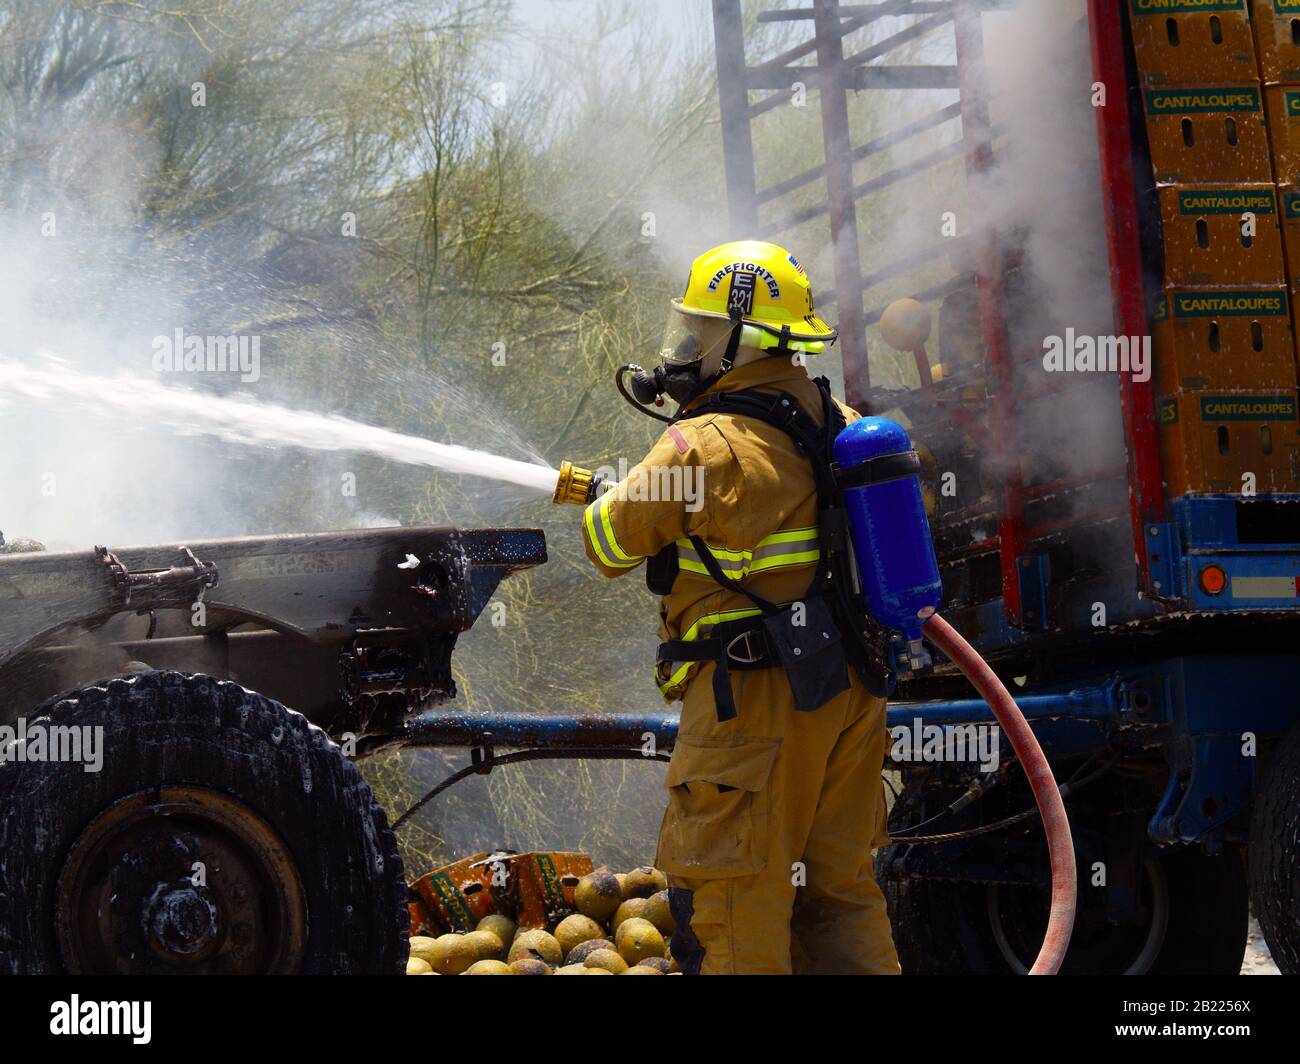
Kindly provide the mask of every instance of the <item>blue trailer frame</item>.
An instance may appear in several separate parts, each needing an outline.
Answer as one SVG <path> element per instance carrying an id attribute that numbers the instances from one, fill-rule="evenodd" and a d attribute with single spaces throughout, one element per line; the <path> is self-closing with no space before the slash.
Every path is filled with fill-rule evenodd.
<path id="1" fill-rule="evenodd" d="M 1164 795 L 1148 822 L 1148 836 L 1159 845 L 1199 843 L 1215 849 L 1227 843 L 1244 843 L 1256 769 L 1259 740 L 1280 737 L 1300 715 L 1300 691 L 1293 682 L 1300 669 L 1300 652 L 1293 656 L 1270 654 L 1201 655 L 1167 658 L 1134 667 L 1092 675 L 1049 690 L 1018 692 L 1015 698 L 1047 755 L 1055 761 L 1108 751 L 1160 751 L 1169 763 L 1169 779 Z M 612 714 L 478 713 L 432 710 L 412 716 L 397 739 L 402 745 L 476 748 L 485 771 L 490 770 L 493 749 L 572 748 L 579 757 L 592 748 L 621 749 L 632 759 L 670 752 L 676 740 L 680 716 L 672 710 Z M 886 712 L 889 730 L 926 726 L 996 725 L 992 712 L 981 698 L 892 703 Z M 1001 758 L 1010 758 L 1010 746 L 1002 741 Z M 894 761 L 886 767 L 907 768 Z"/>

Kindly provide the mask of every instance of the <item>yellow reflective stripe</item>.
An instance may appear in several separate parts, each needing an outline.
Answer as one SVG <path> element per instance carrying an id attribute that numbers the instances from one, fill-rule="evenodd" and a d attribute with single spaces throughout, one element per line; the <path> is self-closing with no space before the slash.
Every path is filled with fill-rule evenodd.
<path id="1" fill-rule="evenodd" d="M 807 528 L 778 532 L 764 538 L 759 544 L 760 548 L 766 545 L 804 540 L 816 540 L 820 537 L 818 527 Z"/>
<path id="2" fill-rule="evenodd" d="M 711 627 L 719 623 L 761 614 L 761 609 L 746 607 L 703 615 L 694 622 L 680 638 L 685 641 L 693 641 L 701 636 L 701 629 L 706 626 Z"/>
<path id="3" fill-rule="evenodd" d="M 618 547 L 609 525 L 608 516 L 606 512 L 609 496 L 605 495 L 588 506 L 584 513 L 584 523 L 588 538 L 598 559 L 609 568 L 629 568 L 639 563 L 640 559 L 623 560 L 631 558 Z"/>
<path id="4" fill-rule="evenodd" d="M 713 555 L 721 560 L 745 560 L 752 557 L 752 552 L 747 550 L 732 550 L 721 547 L 716 547 L 706 544 Z M 690 540 L 678 542 L 685 542 L 690 545 Z"/>
<path id="5" fill-rule="evenodd" d="M 604 564 L 612 567 L 614 563 L 607 555 L 603 546 L 603 536 L 599 534 L 597 526 L 593 518 L 594 512 L 600 504 L 600 499 L 587 506 L 584 512 L 584 526 L 587 533 L 587 537 L 598 559 Z"/>
<path id="6" fill-rule="evenodd" d="M 747 551 L 725 551 L 721 549 L 709 548 L 725 574 L 732 579 L 741 579 L 747 571 L 752 555 Z M 707 576 L 708 571 L 690 540 L 676 540 L 679 569 Z"/>
<path id="7" fill-rule="evenodd" d="M 816 563 L 820 557 L 820 549 L 814 549 L 810 551 L 804 551 L 758 559 L 750 567 L 750 573 L 769 570 L 774 568 Z"/>
<path id="8" fill-rule="evenodd" d="M 820 556 L 818 531 L 816 527 L 778 532 L 764 538 L 753 551 L 728 549 L 705 544 L 727 577 L 739 581 L 753 572 L 760 572 L 782 567 L 791 567 L 816 563 Z M 676 540 L 679 568 L 692 573 L 708 575 L 708 571 L 689 539 Z"/>
<path id="9" fill-rule="evenodd" d="M 706 626 L 711 627 L 722 622 L 760 615 L 762 610 L 755 608 L 741 608 L 700 616 L 680 638 L 684 641 L 693 641 L 701 637 L 702 629 Z M 671 689 L 683 682 L 694 661 L 683 664 L 672 673 L 668 680 L 657 683 L 661 693 L 668 695 Z"/>
<path id="10" fill-rule="evenodd" d="M 602 496 L 598 501 L 601 505 L 600 516 L 602 524 L 608 538 L 608 544 L 614 556 L 618 558 L 621 564 L 635 564 L 640 559 L 624 551 L 618 543 L 609 518 L 609 507 L 613 500 L 613 493 L 609 492 Z"/>
<path id="11" fill-rule="evenodd" d="M 754 551 L 754 562 L 752 569 L 756 571 L 781 566 L 801 565 L 818 559 L 820 555 L 818 530 L 814 528 L 777 533 L 764 539 Z"/>

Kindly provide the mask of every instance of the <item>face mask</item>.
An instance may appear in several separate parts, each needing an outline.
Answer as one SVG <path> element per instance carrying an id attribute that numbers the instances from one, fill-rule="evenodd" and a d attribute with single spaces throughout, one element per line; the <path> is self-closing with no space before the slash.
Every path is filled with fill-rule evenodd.
<path id="1" fill-rule="evenodd" d="M 630 389 L 635 400 L 644 406 L 661 405 L 661 396 L 666 395 L 680 406 L 695 398 L 701 391 L 701 368 L 704 356 L 698 338 L 688 330 L 681 316 L 674 313 L 670 315 L 659 355 L 661 364 L 649 372 L 638 367 L 632 370 Z"/>
<path id="2" fill-rule="evenodd" d="M 701 390 L 700 363 L 696 362 L 688 366 L 673 369 L 663 374 L 663 392 L 680 405 L 683 405 L 695 397 Z"/>
<path id="3" fill-rule="evenodd" d="M 658 403 L 661 395 L 666 394 L 680 406 L 695 397 L 700 387 L 700 363 L 697 361 L 682 365 L 662 365 L 649 372 L 638 367 L 633 370 L 630 382 L 631 392 L 638 403 L 647 406 Z"/>
<path id="4" fill-rule="evenodd" d="M 671 311 L 659 353 L 660 364 L 650 372 L 635 364 L 624 365 L 615 372 L 615 383 L 623 397 L 644 413 L 661 421 L 673 420 L 648 408 L 663 406 L 663 395 L 667 396 L 681 407 L 701 394 L 722 372 L 713 372 L 707 380 L 702 379 L 702 368 L 710 353 L 720 347 L 732 348 L 731 341 L 734 336 L 738 343 L 741 337 L 732 330 L 721 331 L 708 350 L 702 350 L 699 339 L 689 330 L 682 315 Z M 746 326 L 744 332 L 753 334 L 757 343 L 757 330 Z M 630 373 L 630 379 L 625 386 L 624 375 Z"/>

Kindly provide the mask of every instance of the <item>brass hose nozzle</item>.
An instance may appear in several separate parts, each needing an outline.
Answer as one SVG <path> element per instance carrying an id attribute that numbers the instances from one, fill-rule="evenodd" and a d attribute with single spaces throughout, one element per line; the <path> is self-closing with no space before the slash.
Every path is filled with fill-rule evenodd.
<path id="1" fill-rule="evenodd" d="M 568 461 L 561 461 L 559 468 L 559 475 L 553 499 L 556 504 L 574 504 L 584 506 L 593 501 L 599 491 L 600 479 L 591 471 L 574 465 Z"/>

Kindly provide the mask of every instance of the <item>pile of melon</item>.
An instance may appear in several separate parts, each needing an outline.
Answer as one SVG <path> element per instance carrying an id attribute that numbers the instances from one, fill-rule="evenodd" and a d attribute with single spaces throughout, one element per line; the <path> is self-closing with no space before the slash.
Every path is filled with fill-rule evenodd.
<path id="1" fill-rule="evenodd" d="M 675 925 L 669 908 L 666 877 L 655 868 L 642 867 L 625 874 L 599 870 L 580 878 L 575 891 L 576 912 L 563 918 L 550 930 L 536 929 L 518 930 L 511 918 L 496 914 L 485 916 L 473 932 L 444 934 L 435 938 L 418 936 L 411 938 L 407 975 L 657 975 L 680 974 L 667 944 Z"/>

